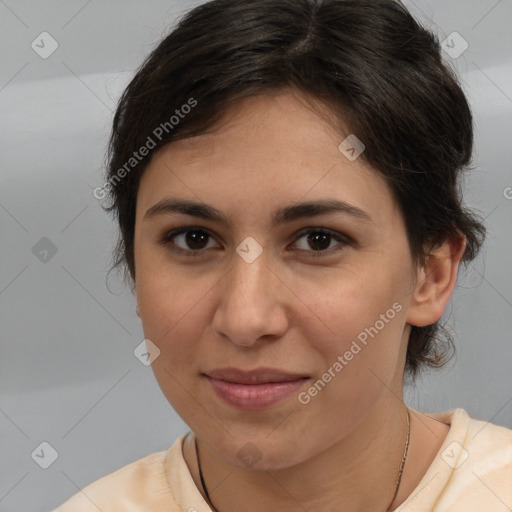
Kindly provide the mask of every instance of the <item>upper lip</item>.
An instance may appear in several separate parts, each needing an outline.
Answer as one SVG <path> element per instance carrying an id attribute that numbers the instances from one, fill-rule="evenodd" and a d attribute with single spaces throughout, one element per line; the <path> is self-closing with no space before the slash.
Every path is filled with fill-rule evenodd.
<path id="1" fill-rule="evenodd" d="M 206 372 L 206 375 L 214 379 L 243 384 L 255 384 L 294 381 L 303 378 L 307 378 L 306 375 L 286 372 L 282 370 L 271 368 L 260 368 L 252 370 L 242 370 L 232 367 L 224 368 L 216 369 Z"/>

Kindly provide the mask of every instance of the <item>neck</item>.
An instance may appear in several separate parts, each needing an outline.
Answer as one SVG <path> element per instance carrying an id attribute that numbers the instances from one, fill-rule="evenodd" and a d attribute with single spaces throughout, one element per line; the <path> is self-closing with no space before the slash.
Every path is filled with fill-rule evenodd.
<path id="1" fill-rule="evenodd" d="M 259 471 L 237 468 L 222 462 L 197 438 L 201 467 L 212 504 L 218 512 L 229 512 L 242 509 L 249 512 L 278 508 L 286 512 L 303 508 L 311 512 L 335 509 L 353 512 L 370 510 L 382 512 L 396 508 L 404 498 L 402 493 L 395 494 L 397 478 L 403 458 L 407 435 L 407 417 L 405 405 L 389 392 L 392 399 L 369 412 L 349 435 L 314 457 L 292 467 L 277 470 Z M 202 490 L 197 467 L 193 474 L 198 488 Z"/>

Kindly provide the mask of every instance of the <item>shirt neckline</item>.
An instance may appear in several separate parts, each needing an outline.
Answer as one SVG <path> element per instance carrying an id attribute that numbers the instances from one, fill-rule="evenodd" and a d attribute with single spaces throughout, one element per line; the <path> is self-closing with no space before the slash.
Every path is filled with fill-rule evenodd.
<path id="1" fill-rule="evenodd" d="M 413 503 L 416 509 L 432 510 L 449 481 L 454 470 L 443 458 L 443 452 L 450 446 L 450 454 L 454 460 L 458 459 L 464 449 L 459 441 L 468 437 L 470 417 L 464 409 L 457 408 L 442 412 L 434 413 L 423 413 L 450 426 L 449 432 L 431 464 L 418 484 L 402 504 L 391 512 L 402 512 Z M 188 435 L 194 436 L 193 431 L 188 431 L 176 440 L 167 452 L 164 463 L 164 467 L 170 490 L 176 503 L 184 510 L 194 510 L 198 512 L 213 512 L 195 484 L 183 455 L 183 443 Z M 408 407 L 412 412 L 420 412 L 413 409 Z"/>
<path id="2" fill-rule="evenodd" d="M 452 476 L 454 468 L 447 463 L 445 450 L 450 446 L 450 460 L 457 461 L 463 452 L 464 448 L 460 441 L 462 441 L 465 446 L 470 424 L 470 417 L 464 409 L 458 408 L 442 412 L 434 413 L 422 413 L 451 426 L 445 439 L 426 472 L 416 487 L 409 495 L 404 502 L 391 512 L 401 512 L 408 508 L 414 503 L 415 510 L 434 510 L 435 506 Z M 409 409 L 415 412 L 420 412 L 410 408 Z"/>

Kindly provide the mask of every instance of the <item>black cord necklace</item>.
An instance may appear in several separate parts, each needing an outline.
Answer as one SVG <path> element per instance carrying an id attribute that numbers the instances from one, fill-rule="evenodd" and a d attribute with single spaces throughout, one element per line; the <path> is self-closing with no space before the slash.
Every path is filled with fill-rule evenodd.
<path id="1" fill-rule="evenodd" d="M 410 417 L 408 408 L 406 406 L 407 416 L 407 435 L 404 452 L 399 469 L 397 480 L 395 485 L 395 489 L 393 497 L 387 509 L 388 510 L 391 505 L 395 500 L 396 496 L 397 496 L 401 481 L 404 467 L 408 452 L 410 437 Z M 194 437 L 195 448 L 198 467 L 201 484 L 211 507 L 213 512 L 219 512 L 214 506 L 210 497 L 206 486 L 201 468 L 196 438 Z"/>
<path id="2" fill-rule="evenodd" d="M 199 471 L 200 481 L 209 503 L 213 511 L 214 512 L 218 512 L 216 508 L 214 506 L 209 495 L 204 479 L 201 467 L 198 450 L 196 437 L 194 437 L 194 441 L 195 445 L 197 461 Z"/>

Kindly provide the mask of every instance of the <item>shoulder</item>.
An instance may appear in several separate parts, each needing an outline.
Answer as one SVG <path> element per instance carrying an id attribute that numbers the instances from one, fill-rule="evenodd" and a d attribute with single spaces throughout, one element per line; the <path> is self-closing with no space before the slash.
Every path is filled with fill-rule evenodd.
<path id="1" fill-rule="evenodd" d="M 488 422 L 472 418 L 469 418 L 469 426 L 464 445 L 465 452 L 462 453 L 461 464 L 468 462 L 468 469 L 471 468 L 472 473 L 477 477 L 481 479 L 490 478 L 499 488 L 502 484 L 507 487 L 510 498 L 512 495 L 512 429 Z"/>
<path id="2" fill-rule="evenodd" d="M 99 512 L 139 512 L 144 510 L 173 512 L 175 510 L 179 510 L 174 501 L 167 479 L 165 471 L 165 459 L 170 449 L 152 454 L 131 463 L 93 482 L 78 492 L 52 512 Z"/>
<path id="3" fill-rule="evenodd" d="M 507 482 L 509 486 L 512 485 L 512 429 L 485 421 L 469 417 L 469 416 L 462 408 L 455 411 L 461 420 L 466 422 L 467 426 L 467 430 L 461 428 L 460 435 L 460 440 L 455 440 L 462 445 L 463 450 L 460 450 L 460 455 L 459 462 L 456 467 L 461 467 L 466 461 L 469 462 L 468 467 L 472 467 L 475 471 L 478 469 L 482 472 L 489 474 L 503 470 L 511 479 Z"/>
<path id="4" fill-rule="evenodd" d="M 508 428 L 470 417 L 464 409 L 455 409 L 451 414 L 453 432 L 446 441 L 441 450 L 440 455 L 442 462 L 450 468 L 451 474 L 445 486 L 439 504 L 439 510 L 460 510 L 481 510 L 491 511 L 498 510 L 503 510 L 503 505 L 512 508 L 512 430 Z"/>

